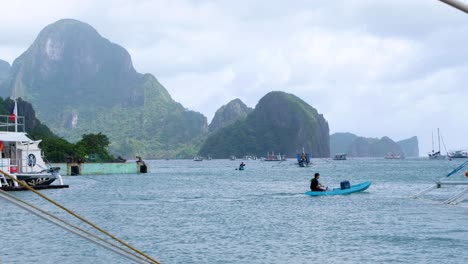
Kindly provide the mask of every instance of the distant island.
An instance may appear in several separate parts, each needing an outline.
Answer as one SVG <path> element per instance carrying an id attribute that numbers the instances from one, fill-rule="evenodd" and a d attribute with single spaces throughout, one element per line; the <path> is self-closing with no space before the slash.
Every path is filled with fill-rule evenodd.
<path id="1" fill-rule="evenodd" d="M 330 136 L 330 147 L 332 154 L 344 153 L 354 157 L 383 157 L 389 153 L 398 154 L 407 157 L 419 157 L 419 151 L 418 140 L 416 136 L 396 142 L 385 136 L 381 138 L 372 138 L 360 137 L 351 133 L 335 133 Z"/>
<path id="2" fill-rule="evenodd" d="M 327 157 L 330 155 L 329 142 L 329 130 L 328 123 L 323 116 L 314 108 L 296 96 L 286 93 L 277 91 L 275 92 L 270 92 L 261 99 L 253 111 L 244 118 L 239 119 L 234 123 L 223 128 L 209 135 L 199 151 L 199 155 L 210 155 L 215 158 L 226 158 L 231 155 L 240 156 L 247 155 L 266 156 L 268 152 L 280 153 L 289 157 L 293 157 L 303 148 L 317 157 Z"/>

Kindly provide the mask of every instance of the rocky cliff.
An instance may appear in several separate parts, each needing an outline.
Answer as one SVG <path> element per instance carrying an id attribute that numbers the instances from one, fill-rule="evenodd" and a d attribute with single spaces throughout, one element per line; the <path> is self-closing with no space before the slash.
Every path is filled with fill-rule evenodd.
<path id="1" fill-rule="evenodd" d="M 40 122 L 36 117 L 35 111 L 30 103 L 23 100 L 20 97 L 17 101 L 17 109 L 18 115 L 24 118 L 19 122 L 25 126 L 19 124 L 18 131 L 26 131 L 31 138 L 35 139 L 43 139 L 51 137 L 56 137 L 48 127 Z M 0 98 L 0 115 L 10 115 L 10 110 L 14 104 L 14 101 L 8 98 L 4 99 Z M 2 131 L 6 131 L 3 128 Z M 13 131 L 12 129 L 7 131 Z"/>
<path id="2" fill-rule="evenodd" d="M 329 144 L 329 129 L 328 124 L 324 117 L 315 109 L 299 98 L 294 95 L 282 92 L 270 92 L 261 99 L 253 111 L 243 120 L 223 128 L 210 135 L 202 146 L 200 152 L 201 155 L 210 155 L 216 158 L 225 158 L 231 155 L 242 156 L 246 154 L 254 154 L 258 156 L 264 156 L 269 152 L 281 153 L 293 158 L 303 147 L 306 151 L 311 152 L 314 157 L 327 157 L 330 155 Z"/>
<path id="3" fill-rule="evenodd" d="M 227 104 L 218 109 L 215 114 L 213 119 L 209 126 L 209 131 L 212 132 L 232 124 L 237 121 L 240 121 L 245 119 L 249 113 L 250 113 L 254 110 L 248 107 L 239 99 L 234 99 Z"/>
<path id="4" fill-rule="evenodd" d="M 404 154 L 400 146 L 388 137 L 383 137 L 380 139 L 375 138 L 371 138 L 357 137 L 352 143 L 349 147 L 347 152 L 349 156 L 358 157 L 384 157 L 386 154 L 391 153 L 400 154 Z"/>
<path id="5" fill-rule="evenodd" d="M 197 152 L 189 146 L 191 141 L 207 132 L 207 119 L 200 113 L 187 110 L 180 104 L 174 101 L 164 87 L 150 74 L 139 74 L 134 68 L 129 53 L 122 47 L 104 38 L 88 24 L 72 19 L 63 19 L 44 28 L 30 47 L 14 62 L 9 76 L 0 89 L 2 95 L 21 97 L 32 103 L 39 117 L 57 134 L 73 141 L 77 140 L 85 133 L 103 133 L 109 136 L 111 143 L 110 148 L 115 153 L 129 157 L 139 154 L 146 157 L 191 156 Z"/>

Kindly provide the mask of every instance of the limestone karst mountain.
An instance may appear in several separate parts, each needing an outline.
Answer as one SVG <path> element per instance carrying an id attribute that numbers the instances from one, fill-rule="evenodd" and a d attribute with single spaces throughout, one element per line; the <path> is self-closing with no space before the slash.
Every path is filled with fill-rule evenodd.
<path id="1" fill-rule="evenodd" d="M 33 44 L 19 57 L 14 61 L 9 76 L 1 85 L 0 92 L 2 96 L 20 97 L 32 104 L 39 118 L 57 134 L 75 142 L 84 133 L 103 133 L 109 136 L 113 152 L 129 157 L 139 154 L 148 157 L 161 157 L 182 155 L 189 156 L 196 152 L 188 145 L 195 139 L 207 131 L 206 117 L 199 113 L 185 109 L 182 105 L 174 101 L 164 87 L 150 74 L 140 74 L 134 69 L 130 55 L 124 48 L 107 40 L 88 24 L 72 19 L 63 19 L 45 27 L 39 34 Z"/>
<path id="2" fill-rule="evenodd" d="M 314 157 L 327 157 L 330 155 L 329 146 L 329 129 L 328 124 L 324 117 L 315 109 L 299 98 L 294 95 L 282 92 L 270 92 L 261 99 L 253 111 L 244 120 L 238 121 L 231 125 L 225 127 L 210 135 L 202 146 L 200 152 L 201 155 L 210 155 L 217 158 L 226 158 L 232 155 L 241 156 L 247 154 L 254 154 L 258 156 L 264 156 L 269 152 L 275 151 L 290 157 L 295 156 L 296 152 L 302 150 L 302 147 L 311 152 Z"/>
<path id="3" fill-rule="evenodd" d="M 254 110 L 248 107 L 239 99 L 234 99 L 227 104 L 223 106 L 217 110 L 213 119 L 209 126 L 209 131 L 212 132 L 238 121 L 245 119 L 249 113 L 250 113 Z"/>

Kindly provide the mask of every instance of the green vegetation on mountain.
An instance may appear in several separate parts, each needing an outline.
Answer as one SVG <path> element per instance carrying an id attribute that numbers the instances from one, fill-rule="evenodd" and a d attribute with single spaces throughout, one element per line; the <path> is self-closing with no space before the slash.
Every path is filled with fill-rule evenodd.
<path id="1" fill-rule="evenodd" d="M 116 159 L 108 152 L 109 141 L 108 137 L 100 133 L 97 134 L 86 134 L 82 136 L 82 139 L 75 144 L 69 142 L 62 138 L 55 137 L 53 138 L 45 138 L 40 145 L 45 154 L 48 161 L 53 162 L 111 162 Z"/>
<path id="2" fill-rule="evenodd" d="M 111 152 L 131 158 L 137 154 L 147 158 L 176 157 L 189 157 L 195 155 L 202 135 L 208 131 L 206 118 L 202 114 L 185 109 L 182 105 L 174 101 L 164 87 L 152 75 L 137 73 L 133 67 L 130 56 L 125 49 L 100 36 L 98 32 L 86 23 L 70 19 L 63 19 L 44 28 L 30 47 L 14 62 L 8 78 L 1 86 L 0 91 L 1 95 L 21 97 L 32 103 L 39 117 L 57 134 L 71 141 L 77 141 L 83 134 L 102 133 L 109 136 Z"/>
<path id="3" fill-rule="evenodd" d="M 250 113 L 254 110 L 248 107 L 239 99 L 234 99 L 227 104 L 222 106 L 221 108 L 217 110 L 212 121 L 209 126 L 209 131 L 212 132 L 232 124 L 237 121 L 240 121 L 245 119 L 249 113 Z"/>
<path id="4" fill-rule="evenodd" d="M 100 134 L 91 134 L 83 135 L 81 140 L 74 144 L 69 142 L 64 139 L 57 136 L 45 125 L 40 122 L 36 117 L 35 111 L 30 103 L 18 98 L 17 101 L 17 108 L 18 116 L 25 118 L 19 120 L 18 131 L 27 132 L 29 137 L 35 140 L 42 140 L 40 146 L 49 162 L 67 162 L 70 158 L 77 160 L 99 162 L 104 162 L 113 161 L 114 157 L 108 153 L 109 140 L 106 135 Z M 14 101 L 10 99 L 2 99 L 0 96 L 0 115 L 10 115 L 10 110 L 14 104 Z M 13 127 L 3 130 L 4 131 L 14 131 Z M 24 130 L 22 125 L 24 121 Z M 89 159 L 90 156 L 95 159 Z"/>
<path id="5" fill-rule="evenodd" d="M 327 157 L 330 155 L 329 148 L 329 130 L 328 123 L 320 113 L 315 109 L 296 96 L 282 92 L 270 92 L 261 99 L 254 110 L 243 120 L 237 121 L 233 124 L 220 129 L 209 136 L 201 147 L 199 155 L 210 155 L 215 158 L 225 158 L 231 155 L 242 156 L 246 154 L 253 154 L 259 156 L 264 156 L 269 152 L 280 153 L 292 157 L 304 147 L 306 151 L 311 152 L 314 157 Z"/>
<path id="6" fill-rule="evenodd" d="M 34 110 L 31 104 L 19 98 L 17 101 L 17 111 L 18 115 L 25 117 L 21 121 L 22 124 L 24 119 L 24 125 L 20 125 L 18 128 L 18 131 L 26 131 L 31 138 L 37 140 L 37 139 L 52 138 L 56 137 L 47 126 L 41 123 L 37 118 Z M 11 110 L 14 104 L 14 101 L 8 98 L 4 99 L 0 97 L 0 115 L 10 115 Z M 2 127 L 2 131 L 14 131 L 14 127 Z"/>

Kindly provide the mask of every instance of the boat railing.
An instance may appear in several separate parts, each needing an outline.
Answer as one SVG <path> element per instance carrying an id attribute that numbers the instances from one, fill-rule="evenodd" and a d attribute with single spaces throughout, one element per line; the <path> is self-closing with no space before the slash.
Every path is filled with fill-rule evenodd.
<path id="1" fill-rule="evenodd" d="M 36 163 L 36 161 L 32 161 L 27 159 L 16 159 L 4 158 L 0 158 L 0 170 L 6 171 L 12 173 L 28 173 L 39 172 L 43 170 L 46 170 L 46 168 L 43 168 Z"/>
<path id="2" fill-rule="evenodd" d="M 7 180 L 3 174 L 0 174 L 0 187 L 9 186 L 8 182 L 7 181 Z"/>
<path id="3" fill-rule="evenodd" d="M 3 132 L 25 132 L 25 120 L 24 116 L 18 116 L 14 117 L 9 115 L 0 115 L 0 131 Z M 15 131 L 15 127 L 16 125 L 16 129 Z"/>

